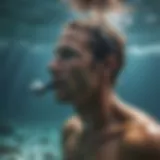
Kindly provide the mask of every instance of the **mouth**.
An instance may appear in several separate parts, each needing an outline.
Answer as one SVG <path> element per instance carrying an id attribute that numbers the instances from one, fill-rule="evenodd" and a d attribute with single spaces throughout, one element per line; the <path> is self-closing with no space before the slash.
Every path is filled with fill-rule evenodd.
<path id="1" fill-rule="evenodd" d="M 66 84 L 66 82 L 65 81 L 57 80 L 55 81 L 54 82 L 54 90 L 56 94 L 56 97 L 60 100 L 65 100 L 66 98 L 67 96 L 68 98 L 68 90 Z"/>
<path id="2" fill-rule="evenodd" d="M 59 90 L 64 89 L 64 85 L 65 87 L 64 83 L 65 85 L 64 81 L 60 80 L 54 80 L 53 85 L 54 83 L 54 89 Z"/>

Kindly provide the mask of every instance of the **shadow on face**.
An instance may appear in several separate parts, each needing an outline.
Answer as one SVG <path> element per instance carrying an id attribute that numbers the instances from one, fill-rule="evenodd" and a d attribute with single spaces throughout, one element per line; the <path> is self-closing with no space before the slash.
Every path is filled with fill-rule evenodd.
<path id="1" fill-rule="evenodd" d="M 77 22 L 72 22 L 64 31 L 64 32 L 60 38 L 60 40 L 55 52 L 56 58 L 51 62 L 50 67 L 51 74 L 54 76 L 54 83 L 56 87 L 57 98 L 64 101 L 75 102 L 73 101 L 81 100 L 92 95 L 100 90 L 100 88 L 108 86 L 112 86 L 115 81 L 117 75 L 123 63 L 123 42 L 120 36 L 117 36 L 117 34 L 108 30 L 107 32 L 101 27 L 90 25 L 89 23 L 85 24 Z"/>
<path id="2" fill-rule="evenodd" d="M 51 63 L 49 67 L 50 71 L 53 76 L 54 81 L 56 88 L 56 94 L 58 99 L 60 100 L 67 101 L 71 101 L 71 102 L 82 98 L 87 96 L 87 94 L 92 94 L 98 85 L 98 75 L 96 70 L 93 66 L 93 56 L 90 50 L 88 43 L 90 39 L 89 34 L 86 32 L 82 30 L 67 28 L 61 37 L 55 53 L 55 58 Z"/>

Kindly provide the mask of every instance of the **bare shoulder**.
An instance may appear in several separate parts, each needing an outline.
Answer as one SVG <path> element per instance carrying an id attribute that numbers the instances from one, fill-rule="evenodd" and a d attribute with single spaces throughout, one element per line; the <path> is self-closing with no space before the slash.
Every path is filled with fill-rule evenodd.
<path id="1" fill-rule="evenodd" d="M 158 160 L 160 159 L 160 127 L 158 123 L 151 121 L 150 123 L 148 120 L 148 124 L 143 121 L 136 121 L 135 119 L 135 121 L 128 123 L 125 127 L 125 131 L 123 139 L 123 143 L 124 143 L 128 151 L 133 153 L 136 155 L 138 155 L 139 154 L 142 159 L 143 155 L 144 157 L 148 157 L 150 160 L 150 157 L 156 157 L 153 159 Z"/>
<path id="2" fill-rule="evenodd" d="M 126 144 L 134 145 L 145 146 L 145 144 L 153 142 L 156 138 L 156 141 L 160 136 L 160 126 L 159 124 L 154 118 L 143 111 L 139 109 L 140 108 L 126 103 L 122 103 L 120 100 L 119 103 L 117 105 L 116 111 L 118 111 L 118 115 L 122 116 L 120 117 L 125 117 L 125 122 L 123 126 L 124 132 L 124 142 L 128 143 Z"/>
<path id="3" fill-rule="evenodd" d="M 128 108 L 130 108 L 132 116 L 133 114 L 131 121 L 130 119 L 128 123 L 126 123 L 125 130 L 125 141 L 126 139 L 129 143 L 142 144 L 147 143 L 151 140 L 153 140 L 157 137 L 158 138 L 160 134 L 160 126 L 158 122 L 152 117 L 143 111 L 142 111 L 136 107 L 133 107 L 129 105 L 128 106 Z"/>
<path id="4" fill-rule="evenodd" d="M 145 142 L 145 144 L 149 142 L 150 141 L 156 140 L 154 139 L 156 138 L 160 138 L 159 135 L 160 137 L 160 126 L 158 124 L 154 123 L 150 123 L 149 125 L 137 122 L 131 122 L 127 124 L 125 130 L 125 134 L 124 138 L 125 142 L 129 142 L 127 143 L 132 144 L 143 145 Z"/>
<path id="5" fill-rule="evenodd" d="M 69 147 L 73 147 L 73 145 L 75 145 L 77 139 L 80 135 L 82 131 L 82 124 L 81 119 L 77 116 L 73 116 L 71 117 L 67 120 L 65 122 L 62 129 L 62 142 L 64 147 L 65 145 L 65 148 L 69 146 Z"/>
<path id="6" fill-rule="evenodd" d="M 77 145 L 78 138 L 80 137 L 82 130 L 82 124 L 80 118 L 77 116 L 73 116 L 67 120 L 64 124 L 62 130 L 62 135 L 61 137 L 62 143 L 63 159 L 67 160 L 69 159 L 73 159 L 73 156 L 75 152 L 75 149 Z"/>
<path id="7" fill-rule="evenodd" d="M 64 134 L 67 135 L 65 134 L 69 135 L 76 132 L 76 133 L 81 132 L 82 128 L 82 126 L 81 119 L 77 116 L 73 116 L 71 117 L 67 120 L 66 121 L 63 126 L 63 134 Z"/>

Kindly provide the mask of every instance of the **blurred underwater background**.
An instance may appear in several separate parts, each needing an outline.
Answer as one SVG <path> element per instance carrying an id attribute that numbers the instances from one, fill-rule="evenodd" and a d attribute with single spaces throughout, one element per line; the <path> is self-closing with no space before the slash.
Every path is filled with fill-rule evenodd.
<path id="1" fill-rule="evenodd" d="M 60 133 L 62 124 L 73 112 L 72 108 L 63 104 L 58 103 L 54 97 L 54 94 L 49 92 L 41 98 L 37 97 L 30 92 L 29 87 L 33 82 L 48 81 L 49 77 L 47 66 L 53 57 L 53 52 L 59 36 L 64 24 L 70 20 L 76 18 L 63 3 L 58 0 L 0 0 L 0 7 L 1 11 L 0 16 L 0 160 L 61 160 Z M 125 100 L 142 108 L 142 109 L 158 119 L 160 118 L 160 114 L 159 110 L 160 104 L 160 11 L 159 9 L 160 1 L 156 0 L 128 0 L 129 3 L 136 6 L 136 11 L 129 15 L 123 15 L 123 21 L 119 15 L 111 15 L 111 19 L 124 31 L 127 37 L 126 54 L 126 64 L 118 80 L 115 90 L 120 97 Z"/>

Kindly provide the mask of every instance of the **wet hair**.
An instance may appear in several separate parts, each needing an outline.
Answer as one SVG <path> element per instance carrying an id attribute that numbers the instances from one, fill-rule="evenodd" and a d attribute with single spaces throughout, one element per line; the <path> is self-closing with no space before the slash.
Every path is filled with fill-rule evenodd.
<path id="1" fill-rule="evenodd" d="M 106 56 L 112 54 L 116 54 L 116 50 L 115 43 L 111 38 L 106 35 L 104 35 L 102 31 L 97 27 L 95 27 L 90 30 L 90 34 L 91 38 L 89 44 L 92 50 L 93 55 L 96 60 L 99 61 L 103 61 Z"/>
<path id="2" fill-rule="evenodd" d="M 69 23 L 68 27 L 74 29 L 78 30 L 82 30 L 89 34 L 89 40 L 88 44 L 90 49 L 93 54 L 95 61 L 100 62 L 104 62 L 102 61 L 108 57 L 108 56 L 112 55 L 116 58 L 117 66 L 115 70 L 113 72 L 111 79 L 112 83 L 114 83 L 118 74 L 124 63 L 124 40 L 122 36 L 116 31 L 112 29 L 107 26 L 103 25 L 94 25 L 91 23 L 78 21 L 74 21 L 74 22 Z"/>

